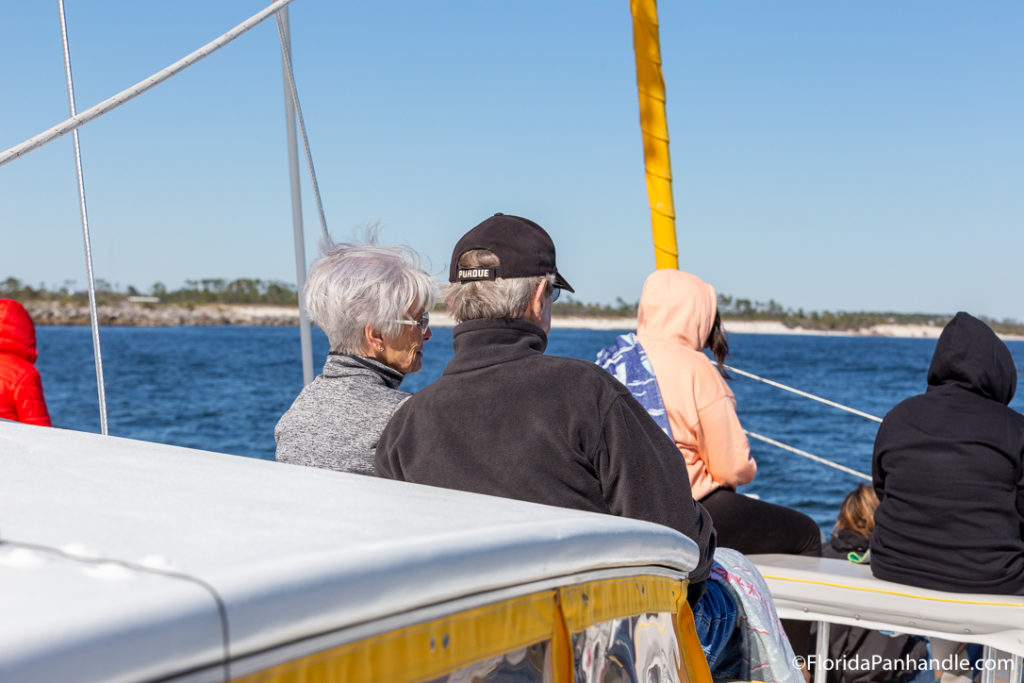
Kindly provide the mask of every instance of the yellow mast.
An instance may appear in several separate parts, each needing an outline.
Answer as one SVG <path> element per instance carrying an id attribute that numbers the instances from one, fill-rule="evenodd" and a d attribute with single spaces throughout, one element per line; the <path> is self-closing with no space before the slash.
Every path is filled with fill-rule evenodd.
<path id="1" fill-rule="evenodd" d="M 659 269 L 678 269 L 678 252 L 675 229 L 675 216 L 672 192 L 668 129 L 665 105 L 665 87 L 662 74 L 656 0 L 629 0 L 633 21 L 634 48 L 636 61 L 638 92 L 645 161 L 646 180 L 650 207 L 656 266 Z"/>

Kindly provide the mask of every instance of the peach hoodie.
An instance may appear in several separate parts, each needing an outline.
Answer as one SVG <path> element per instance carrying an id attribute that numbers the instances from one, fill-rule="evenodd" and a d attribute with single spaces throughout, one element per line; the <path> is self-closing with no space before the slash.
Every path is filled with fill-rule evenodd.
<path id="1" fill-rule="evenodd" d="M 712 327 L 717 308 L 717 298 L 714 288 L 694 275 L 676 270 L 663 269 L 652 273 L 645 282 L 639 306 L 637 336 L 653 367 L 675 441 L 687 464 L 694 500 L 700 500 L 719 487 L 734 488 L 752 481 L 756 472 L 756 462 L 749 455 L 749 444 L 738 420 L 734 395 L 709 359 L 702 351 Z"/>

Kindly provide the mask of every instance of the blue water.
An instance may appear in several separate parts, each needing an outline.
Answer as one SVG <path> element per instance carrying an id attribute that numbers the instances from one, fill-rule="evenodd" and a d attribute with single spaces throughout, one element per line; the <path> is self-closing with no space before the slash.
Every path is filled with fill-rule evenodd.
<path id="1" fill-rule="evenodd" d="M 113 327 L 101 329 L 109 429 L 115 435 L 273 460 L 275 423 L 301 388 L 298 329 L 270 327 L 198 327 L 142 328 Z M 730 365 L 881 417 L 901 399 L 922 391 L 935 340 L 735 334 L 730 336 Z M 740 419 L 747 429 L 869 474 L 875 423 L 738 376 L 730 383 L 737 397 Z M 40 327 L 37 332 L 40 357 L 37 363 L 54 425 L 64 428 L 100 432 L 90 331 L 82 327 Z M 806 512 L 825 528 L 830 528 L 842 496 L 859 482 L 856 478 L 752 439 L 751 448 L 760 469 L 754 482 L 742 490 Z M 592 360 L 620 331 L 556 330 L 551 335 L 548 353 Z M 451 329 L 437 328 L 425 349 L 423 371 L 407 378 L 402 388 L 415 392 L 438 377 L 451 355 Z M 314 329 L 314 363 L 318 372 L 328 348 L 325 335 Z M 1008 342 L 1019 369 L 1024 363 L 1024 342 Z M 1024 413 L 1023 390 L 1010 406 Z"/>

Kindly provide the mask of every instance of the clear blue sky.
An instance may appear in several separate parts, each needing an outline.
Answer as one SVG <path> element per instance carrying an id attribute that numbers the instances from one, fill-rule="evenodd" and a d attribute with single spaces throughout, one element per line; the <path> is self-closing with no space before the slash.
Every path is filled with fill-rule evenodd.
<path id="1" fill-rule="evenodd" d="M 967 311 L 1024 321 L 1024 41 L 1024 4 L 1016 0 L 811 2 L 709 1 L 660 3 L 681 266 L 712 282 L 722 293 L 812 310 Z M 516 2 L 383 0 L 372 2 L 297 0 L 291 7 L 295 68 L 330 229 L 337 240 L 358 235 L 363 224 L 380 221 L 383 241 L 407 243 L 421 251 L 440 275 L 460 234 L 494 211 L 523 214 L 545 225 L 556 241 L 560 268 L 585 302 L 635 301 L 653 262 L 639 128 L 628 1 L 530 0 Z M 181 285 L 186 279 L 255 277 L 295 282 L 280 57 L 275 24 L 270 20 L 169 82 L 80 129 L 97 276 L 122 286 Z M 78 108 L 82 110 L 157 71 L 257 12 L 265 3 L 249 0 L 156 2 L 67 0 Z M 85 281 L 70 135 L 0 169 L 0 276 L 53 285 Z M 4 5 L 5 64 L 0 71 L 0 151 L 68 117 L 56 2 L 9 2 Z M 308 260 L 316 254 L 317 218 L 304 177 Z"/>

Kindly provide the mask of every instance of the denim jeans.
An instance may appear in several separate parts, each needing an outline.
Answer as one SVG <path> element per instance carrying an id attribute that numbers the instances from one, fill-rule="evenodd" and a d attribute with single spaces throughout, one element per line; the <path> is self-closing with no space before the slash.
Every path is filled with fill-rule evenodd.
<path id="1" fill-rule="evenodd" d="M 704 594 L 692 611 L 697 633 L 713 678 L 737 678 L 743 676 L 742 635 L 737 627 L 737 607 L 728 591 L 715 581 L 707 580 Z"/>

